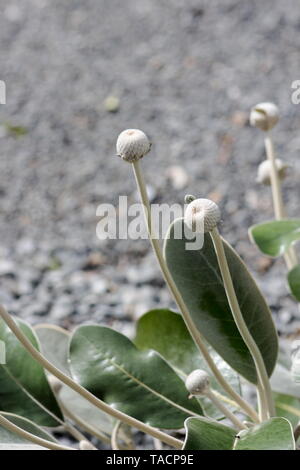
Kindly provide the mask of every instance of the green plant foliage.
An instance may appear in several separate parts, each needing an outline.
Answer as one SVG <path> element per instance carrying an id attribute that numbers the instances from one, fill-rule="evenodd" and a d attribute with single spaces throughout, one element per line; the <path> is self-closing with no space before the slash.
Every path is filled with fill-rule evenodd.
<path id="1" fill-rule="evenodd" d="M 40 425 L 49 427 L 58 426 L 59 424 L 56 418 L 63 419 L 61 412 L 53 393 L 48 383 L 44 370 L 31 356 L 23 347 L 19 341 L 3 321 L 0 319 L 0 339 L 6 344 L 6 364 L 0 365 L 0 410 L 10 412 L 25 417 Z M 39 349 L 38 341 L 34 332 L 25 322 L 15 319 L 18 326 L 35 347 Z"/>
<path id="2" fill-rule="evenodd" d="M 35 328 L 35 332 L 40 342 L 43 355 L 56 367 L 67 375 L 70 375 L 68 360 L 68 353 L 70 337 L 70 333 L 68 331 L 54 325 L 37 325 Z"/>
<path id="3" fill-rule="evenodd" d="M 234 450 L 295 450 L 295 442 L 293 434 L 293 430 L 291 424 L 287 419 L 278 417 L 279 418 L 271 418 L 271 419 L 244 431 L 244 430 L 240 432 L 235 442 Z"/>
<path id="4" fill-rule="evenodd" d="M 210 374 L 210 369 L 194 343 L 186 327 L 181 315 L 166 309 L 157 309 L 146 313 L 138 320 L 136 336 L 134 341 L 137 347 L 142 350 L 153 349 L 162 355 L 179 374 L 185 379 L 189 373 L 196 369 L 204 369 Z M 226 378 L 227 382 L 239 393 L 241 392 L 240 387 L 239 375 L 208 345 L 209 351 L 222 375 Z M 205 398 L 201 398 L 201 402 L 207 415 L 216 418 L 220 418 L 224 416 L 212 405 L 211 401 Z M 225 399 L 223 395 L 224 391 L 212 375 L 211 380 L 212 388 L 219 392 L 219 397 Z M 226 403 L 229 408 L 232 407 Z"/>
<path id="5" fill-rule="evenodd" d="M 77 421 L 81 422 L 85 426 L 99 434 L 106 435 L 108 439 L 111 434 L 113 426 L 113 422 L 112 418 L 100 410 L 67 386 L 63 386 L 58 395 L 64 411 L 72 418 L 74 416 Z"/>
<path id="6" fill-rule="evenodd" d="M 44 448 L 40 446 L 34 445 L 29 441 L 18 435 L 7 430 L 7 429 L 0 425 L 0 450 L 36 450 L 38 449 L 43 450 Z M 23 417 L 14 414 L 1 412 L 1 415 L 20 428 L 40 438 L 53 442 L 57 443 L 56 439 L 55 439 L 48 433 L 31 421 Z"/>
<path id="7" fill-rule="evenodd" d="M 250 237 L 252 240 L 258 247 L 262 253 L 272 257 L 277 257 L 283 255 L 292 243 L 300 239 L 300 219 L 286 219 L 288 220 L 272 221 L 252 226 L 249 230 Z"/>
<path id="8" fill-rule="evenodd" d="M 139 351 L 129 339 L 121 334 L 109 328 L 95 325 L 81 326 L 73 334 L 70 345 L 70 365 L 73 378 L 96 396 L 112 406 L 154 427 L 169 428 L 181 428 L 185 419 L 190 415 L 202 415 L 202 410 L 196 399 L 189 400 L 187 391 L 183 382 L 168 364 L 154 351 Z"/>
<path id="9" fill-rule="evenodd" d="M 295 298 L 296 300 L 300 302 L 300 265 L 296 265 L 293 269 L 289 271 L 288 276 L 288 281 L 291 292 Z"/>
<path id="10" fill-rule="evenodd" d="M 215 252 L 211 238 L 209 234 L 204 234 L 204 244 L 202 250 L 186 250 L 186 243 L 191 242 L 192 234 L 185 232 L 183 219 L 177 219 L 171 226 L 165 241 L 165 257 L 168 267 L 195 324 L 203 336 L 228 364 L 251 382 L 256 383 L 256 372 L 252 357 L 239 332 L 235 323 L 228 303 Z M 240 307 L 245 321 L 262 354 L 268 374 L 271 375 L 276 362 L 278 349 L 278 339 L 270 311 L 263 297 L 254 280 L 245 265 L 234 250 L 224 240 L 224 247 Z M 174 237 L 174 233 L 180 233 L 180 229 L 186 235 L 179 239 Z"/>
<path id="11" fill-rule="evenodd" d="M 232 450 L 235 438 L 236 432 L 234 429 L 214 421 L 207 418 L 188 418 L 185 422 L 186 435 L 183 450 Z"/>

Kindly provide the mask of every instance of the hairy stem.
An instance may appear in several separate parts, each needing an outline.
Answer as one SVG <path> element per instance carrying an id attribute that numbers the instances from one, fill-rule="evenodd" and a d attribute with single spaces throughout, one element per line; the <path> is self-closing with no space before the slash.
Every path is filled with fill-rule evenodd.
<path id="1" fill-rule="evenodd" d="M 120 420 L 119 422 L 118 420 L 114 427 L 112 432 L 111 439 L 111 444 L 112 450 L 120 450 L 120 447 L 118 441 L 118 434 L 121 424 Z"/>
<path id="2" fill-rule="evenodd" d="M 143 432 L 159 439 L 169 445 L 178 449 L 181 449 L 182 445 L 182 441 L 167 434 L 113 408 L 95 396 L 83 387 L 77 383 L 58 369 L 51 363 L 37 350 L 23 333 L 2 305 L 0 305 L 0 315 L 4 321 L 19 340 L 24 347 L 36 361 L 40 363 L 45 369 L 60 380 L 66 385 L 83 397 L 102 411 L 127 424 L 138 429 Z"/>
<path id="3" fill-rule="evenodd" d="M 223 388 L 244 411 L 253 421 L 258 422 L 258 416 L 256 412 L 228 383 L 218 369 L 210 355 L 208 350 L 197 328 L 196 328 L 188 310 L 176 285 L 170 273 L 162 254 L 159 242 L 154 232 L 151 214 L 151 209 L 143 176 L 141 170 L 139 161 L 137 161 L 132 164 L 137 185 L 144 210 L 147 228 L 151 244 L 155 254 L 166 283 L 181 313 L 188 329 L 194 341 L 207 363 L 216 379 Z"/>
<path id="4" fill-rule="evenodd" d="M 2 415 L 0 413 L 0 425 L 2 426 L 11 432 L 33 443 L 51 450 L 76 450 L 70 447 L 61 445 L 54 442 L 52 442 L 34 435 L 24 430 L 18 426 L 14 424 Z"/>
<path id="5" fill-rule="evenodd" d="M 262 418 L 266 419 L 270 416 L 275 416 L 275 411 L 269 379 L 261 353 L 248 328 L 245 322 L 239 306 L 232 280 L 226 257 L 223 242 L 216 227 L 210 233 L 213 242 L 217 257 L 227 297 L 232 313 L 234 319 L 240 333 L 252 356 L 256 368 L 258 384 L 258 390 L 262 407 Z"/>
<path id="6" fill-rule="evenodd" d="M 217 397 L 212 390 L 208 390 L 205 394 L 206 397 L 210 399 L 210 400 L 224 415 L 225 416 L 240 430 L 245 429 L 247 429 L 247 426 L 242 423 Z"/>
<path id="7" fill-rule="evenodd" d="M 101 441 L 108 444 L 111 442 L 110 438 L 103 433 L 103 434 L 99 431 L 95 429 L 92 425 L 83 420 L 66 408 L 60 400 L 58 400 L 59 405 L 62 410 L 64 415 L 70 419 L 81 428 L 86 432 L 94 436 Z"/>

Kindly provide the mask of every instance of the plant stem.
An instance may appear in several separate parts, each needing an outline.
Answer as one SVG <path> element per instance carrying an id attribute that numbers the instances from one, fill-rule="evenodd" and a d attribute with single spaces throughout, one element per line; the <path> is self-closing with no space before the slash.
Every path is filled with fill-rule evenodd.
<path id="1" fill-rule="evenodd" d="M 273 201 L 274 211 L 276 220 L 281 220 L 286 217 L 283 200 L 280 180 L 277 169 L 276 162 L 275 153 L 272 139 L 270 131 L 267 131 L 265 138 L 265 147 L 267 158 L 270 163 L 270 173 L 271 185 Z M 297 254 L 293 246 L 290 246 L 286 252 L 284 256 L 287 266 L 289 270 L 298 264 Z"/>
<path id="2" fill-rule="evenodd" d="M 259 380 L 256 386 L 257 396 L 258 411 L 261 422 L 262 421 L 267 418 L 266 417 L 265 410 L 269 409 L 268 408 L 267 400 L 266 399 L 266 395 L 260 382 Z"/>
<path id="3" fill-rule="evenodd" d="M 92 426 L 86 422 L 82 420 L 78 416 L 74 414 L 65 407 L 59 398 L 58 401 L 59 405 L 62 410 L 64 415 L 69 418 L 76 424 L 88 433 L 94 436 L 101 441 L 108 444 L 111 442 L 110 438 L 103 433 L 103 434 Z"/>
<path id="4" fill-rule="evenodd" d="M 213 404 L 233 423 L 239 430 L 246 429 L 247 429 L 247 426 L 242 423 L 217 397 L 212 390 L 208 390 L 205 394 L 206 397 L 210 399 Z"/>
<path id="5" fill-rule="evenodd" d="M 194 341 L 211 370 L 216 379 L 223 388 L 244 411 L 248 416 L 252 418 L 254 422 L 258 422 L 259 420 L 257 413 L 228 383 L 224 378 L 218 369 L 210 355 L 208 350 L 198 330 L 195 325 L 176 285 L 170 273 L 162 254 L 159 242 L 154 232 L 151 214 L 151 209 L 143 176 L 141 170 L 139 161 L 137 161 L 132 164 L 136 181 L 143 207 L 146 221 L 147 228 L 151 244 L 166 283 L 182 315 L 188 329 Z"/>
<path id="6" fill-rule="evenodd" d="M 117 421 L 117 422 L 114 427 L 112 432 L 111 439 L 111 444 L 112 450 L 120 450 L 120 448 L 118 442 L 118 433 L 121 425 L 121 421 Z"/>
<path id="7" fill-rule="evenodd" d="M 66 385 L 89 401 L 91 403 L 101 410 L 117 419 L 150 435 L 159 439 L 169 445 L 178 449 L 181 449 L 182 445 L 182 441 L 171 436 L 136 419 L 118 410 L 113 408 L 102 401 L 62 372 L 51 363 L 37 350 L 23 333 L 2 305 L 0 305 L 0 315 L 4 321 L 19 340 L 24 347 L 31 355 L 39 363 L 49 372 L 60 380 Z"/>
<path id="8" fill-rule="evenodd" d="M 52 450 L 76 450 L 71 447 L 60 445 L 54 442 L 52 442 L 34 435 L 24 430 L 10 421 L 0 414 L 0 425 L 2 426 L 11 432 L 21 437 L 38 445 L 46 448 Z"/>
<path id="9" fill-rule="evenodd" d="M 66 423 L 64 427 L 65 430 L 71 435 L 79 442 L 83 440 L 87 441 L 95 450 L 97 450 L 95 446 L 78 430 L 75 427 L 68 423 Z"/>
<path id="10" fill-rule="evenodd" d="M 226 257 L 223 242 L 216 227 L 210 232 L 216 253 L 227 297 L 232 313 L 234 319 L 240 333 L 252 356 L 256 368 L 258 385 L 258 390 L 261 400 L 263 419 L 276 415 L 275 413 L 271 389 L 269 379 L 261 353 L 248 328 L 245 322 L 239 306 L 232 280 Z M 266 404 L 268 408 L 266 409 Z"/>

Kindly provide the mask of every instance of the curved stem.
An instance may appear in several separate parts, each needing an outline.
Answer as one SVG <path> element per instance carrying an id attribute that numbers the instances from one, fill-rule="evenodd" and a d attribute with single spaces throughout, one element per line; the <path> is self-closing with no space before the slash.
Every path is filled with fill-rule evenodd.
<path id="1" fill-rule="evenodd" d="M 169 445 L 178 449 L 182 449 L 182 441 L 173 437 L 146 424 L 113 408 L 102 401 L 62 372 L 51 363 L 37 350 L 23 333 L 12 318 L 7 312 L 4 307 L 0 304 L 0 315 L 4 321 L 13 332 L 27 351 L 31 354 L 31 356 L 47 370 L 61 381 L 101 410 L 117 419 L 150 435 L 159 439 Z"/>
<path id="2" fill-rule="evenodd" d="M 83 440 L 88 442 L 90 446 L 97 450 L 95 446 L 78 430 L 75 427 L 68 423 L 67 422 L 64 426 L 64 429 L 78 441 L 78 442 L 83 441 Z"/>
<path id="3" fill-rule="evenodd" d="M 63 412 L 64 415 L 69 418 L 76 424 L 85 431 L 90 434 L 94 436 L 101 441 L 105 443 L 110 444 L 111 441 L 109 437 L 97 430 L 92 426 L 67 409 L 60 400 L 58 400 L 59 404 L 60 407 Z"/>
<path id="4" fill-rule="evenodd" d="M 276 163 L 275 153 L 272 139 L 270 131 L 266 133 L 265 140 L 265 146 L 267 158 L 270 163 L 270 174 L 274 211 L 276 220 L 281 220 L 286 217 L 283 200 L 282 194 L 281 185 L 278 173 Z M 284 256 L 287 266 L 289 270 L 298 264 L 297 253 L 292 245 L 286 252 Z"/>
<path id="5" fill-rule="evenodd" d="M 262 413 L 264 419 L 268 418 L 268 415 L 274 416 L 275 412 L 269 379 L 261 353 L 248 328 L 245 322 L 239 306 L 232 280 L 226 257 L 223 242 L 216 227 L 210 233 L 213 242 L 217 257 L 227 297 L 232 313 L 234 319 L 240 333 L 252 356 L 256 368 L 258 384 L 259 382 L 258 390 L 263 408 Z M 267 403 L 268 409 L 264 409 Z"/>
<path id="6" fill-rule="evenodd" d="M 257 396 L 258 409 L 260 420 L 262 421 L 267 418 L 265 411 L 266 410 L 268 410 L 268 406 L 266 398 L 266 394 L 265 394 L 264 390 L 260 381 L 259 380 L 256 386 Z"/>
<path id="7" fill-rule="evenodd" d="M 205 394 L 206 397 L 210 399 L 210 400 L 224 415 L 225 416 L 240 430 L 245 429 L 247 429 L 247 426 L 242 423 L 217 397 L 212 390 L 208 390 Z"/>
<path id="8" fill-rule="evenodd" d="M 197 328 L 196 328 L 188 310 L 164 260 L 158 240 L 154 232 L 151 214 L 151 209 L 148 197 L 144 180 L 138 160 L 132 164 L 137 185 L 144 210 L 149 238 L 161 270 L 166 283 L 181 313 L 188 329 L 194 341 L 207 363 L 216 379 L 223 388 L 244 411 L 248 416 L 252 418 L 254 422 L 258 422 L 259 420 L 257 413 L 228 383 L 224 378 L 218 369 L 210 355 L 208 350 Z"/>
<path id="9" fill-rule="evenodd" d="M 5 428 L 11 432 L 29 441 L 33 442 L 33 443 L 51 450 L 76 450 L 71 447 L 60 445 L 54 442 L 52 442 L 34 435 L 26 431 L 14 424 L 10 421 L 0 414 L 0 424 Z"/>
<path id="10" fill-rule="evenodd" d="M 112 450 L 120 450 L 120 448 L 118 442 L 118 433 L 121 425 L 121 421 L 117 421 L 117 422 L 114 427 L 112 432 L 111 439 L 111 444 Z"/>

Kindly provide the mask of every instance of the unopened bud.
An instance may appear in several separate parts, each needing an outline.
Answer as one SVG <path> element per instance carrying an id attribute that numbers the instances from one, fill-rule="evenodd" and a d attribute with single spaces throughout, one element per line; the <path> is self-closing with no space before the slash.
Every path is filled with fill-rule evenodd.
<path id="1" fill-rule="evenodd" d="M 187 389 L 192 396 L 203 395 L 204 395 L 209 391 L 210 385 L 210 379 L 208 373 L 203 370 L 197 369 L 190 373 L 185 381 L 185 385 Z"/>
<path id="2" fill-rule="evenodd" d="M 133 163 L 133 162 L 137 161 L 149 152 L 151 147 L 151 143 L 146 135 L 143 131 L 136 129 L 127 129 L 122 132 L 118 137 L 116 145 L 117 155 L 121 157 L 125 161 Z"/>
<path id="3" fill-rule="evenodd" d="M 218 206 L 213 201 L 206 199 L 195 199 L 187 206 L 184 219 L 186 224 L 192 232 L 203 233 L 209 232 L 213 230 L 217 225 L 220 220 L 221 214 Z"/>
<path id="4" fill-rule="evenodd" d="M 97 450 L 89 441 L 85 440 L 81 440 L 79 443 L 79 449 L 82 450 Z"/>
<path id="5" fill-rule="evenodd" d="M 271 163 L 269 160 L 265 160 L 259 165 L 258 170 L 256 182 L 266 185 L 270 185 L 271 183 Z M 286 177 L 287 173 L 288 165 L 284 163 L 281 159 L 276 159 L 275 161 L 276 167 L 278 174 L 280 180 L 282 180 Z"/>
<path id="6" fill-rule="evenodd" d="M 279 119 L 279 112 L 278 108 L 275 104 L 267 102 L 263 102 L 265 103 L 260 103 L 255 106 L 251 109 L 250 116 L 250 124 L 255 127 L 259 128 L 264 131 L 271 130 L 277 123 Z"/>

